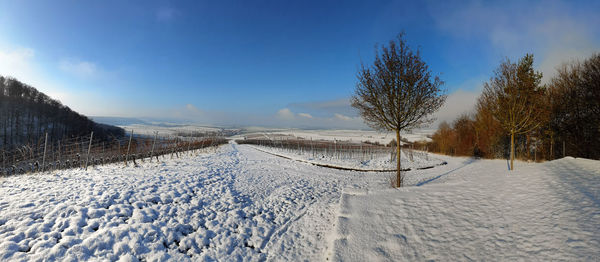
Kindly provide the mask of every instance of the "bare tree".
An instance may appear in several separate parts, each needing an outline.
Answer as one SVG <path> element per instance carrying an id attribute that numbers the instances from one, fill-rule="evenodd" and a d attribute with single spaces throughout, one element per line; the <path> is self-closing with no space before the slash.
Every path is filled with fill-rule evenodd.
<path id="1" fill-rule="evenodd" d="M 553 139 L 556 138 L 562 141 L 566 142 L 565 149 L 570 155 L 594 159 L 600 158 L 600 53 L 593 55 L 589 58 L 581 62 L 577 61 L 565 64 L 558 68 L 557 75 L 555 75 L 549 85 L 549 102 L 551 109 L 551 115 L 549 123 L 550 131 L 553 136 L 550 143 L 554 143 Z"/>
<path id="2" fill-rule="evenodd" d="M 544 122 L 542 111 L 545 108 L 539 105 L 541 98 L 544 94 L 544 90 L 540 84 L 542 73 L 534 71 L 533 66 L 533 54 L 527 54 L 516 63 L 512 63 L 507 58 L 495 71 L 495 75 L 491 78 L 489 82 L 484 84 L 484 88 L 481 99 L 481 102 L 485 103 L 493 116 L 499 121 L 502 127 L 510 136 L 510 170 L 514 169 L 513 163 L 515 155 L 515 148 L 514 141 L 515 135 L 524 134 L 531 132 L 542 125 Z"/>
<path id="3" fill-rule="evenodd" d="M 372 66 L 366 66 L 362 64 L 357 75 L 358 82 L 356 87 L 355 94 L 352 98 L 352 106 L 358 109 L 366 124 L 377 130 L 396 131 L 396 141 L 401 141 L 400 136 L 401 131 L 413 129 L 434 121 L 430 116 L 442 106 L 446 97 L 442 92 L 441 87 L 444 83 L 437 76 L 433 77 L 431 72 L 426 64 L 422 59 L 419 50 L 413 52 L 405 42 L 403 32 L 394 40 L 390 41 L 388 46 L 376 46 L 375 51 L 375 59 Z M 402 187 L 403 179 L 401 169 L 401 144 L 397 142 L 397 164 L 396 187 Z"/>

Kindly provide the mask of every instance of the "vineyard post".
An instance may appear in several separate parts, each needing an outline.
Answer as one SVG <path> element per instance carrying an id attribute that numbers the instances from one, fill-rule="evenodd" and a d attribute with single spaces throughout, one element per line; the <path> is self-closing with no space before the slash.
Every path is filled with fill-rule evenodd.
<path id="1" fill-rule="evenodd" d="M 360 149 L 361 161 L 364 161 L 364 155 L 363 148 L 363 144 L 364 143 L 360 142 Z"/>
<path id="2" fill-rule="evenodd" d="M 157 164 L 159 161 L 159 156 L 163 156 L 164 159 L 164 138 L 161 137 L 161 141 L 159 145 L 159 149 L 157 150 L 159 150 L 155 157 L 156 157 Z"/>
<path id="3" fill-rule="evenodd" d="M 191 131 L 190 133 L 190 137 L 188 139 L 187 151 L 189 151 L 186 153 L 190 154 L 189 153 L 191 142 L 191 137 L 192 139 L 191 135 Z"/>
<path id="4" fill-rule="evenodd" d="M 314 148 L 312 136 L 311 138 L 311 151 L 313 159 L 315 156 Z"/>
<path id="5" fill-rule="evenodd" d="M 154 137 L 152 146 L 150 154 L 150 162 L 152 162 L 153 152 L 154 152 L 155 144 L 157 136 L 157 131 L 155 131 L 155 135 Z M 157 161 L 158 163 L 158 160 Z"/>
<path id="6" fill-rule="evenodd" d="M 117 160 L 116 160 L 117 162 L 120 161 L 121 154 L 120 147 L 120 141 L 115 138 L 114 141 L 116 141 L 117 145 Z"/>
<path id="7" fill-rule="evenodd" d="M 183 140 L 178 137 L 176 137 L 176 145 L 175 156 L 178 158 L 180 158 L 180 153 L 182 150 L 182 145 L 183 147 L 182 141 Z"/>
<path id="8" fill-rule="evenodd" d="M 130 134 L 130 138 L 128 144 L 127 150 L 125 158 L 125 166 L 127 166 L 128 156 L 129 156 L 130 148 L 132 140 L 133 133 L 134 131 L 132 130 Z"/>
<path id="9" fill-rule="evenodd" d="M 337 154 L 337 142 L 335 138 L 334 139 L 334 153 L 332 158 L 336 158 Z"/>
<path id="10" fill-rule="evenodd" d="M 102 142 L 102 163 L 101 163 L 103 166 L 105 161 L 106 163 L 105 157 L 106 159 L 105 151 L 106 147 L 105 146 L 105 142 Z"/>
<path id="11" fill-rule="evenodd" d="M 2 150 L 3 158 L 3 169 L 6 170 L 6 155 L 4 150 Z"/>
<path id="12" fill-rule="evenodd" d="M 44 150 L 43 157 L 42 165 L 41 169 L 42 167 L 42 173 L 45 169 L 45 160 L 46 156 L 47 146 L 48 133 L 46 131 L 45 136 Z"/>
<path id="13" fill-rule="evenodd" d="M 88 165 L 89 161 L 91 148 L 93 137 L 93 131 L 92 131 L 90 136 L 90 140 L 89 142 L 87 155 L 86 157 L 85 170 L 87 170 Z"/>
<path id="14" fill-rule="evenodd" d="M 175 149 L 175 145 L 173 144 L 175 144 L 175 140 L 172 140 L 173 145 L 171 145 L 171 159 L 173 159 L 173 154 Z"/>

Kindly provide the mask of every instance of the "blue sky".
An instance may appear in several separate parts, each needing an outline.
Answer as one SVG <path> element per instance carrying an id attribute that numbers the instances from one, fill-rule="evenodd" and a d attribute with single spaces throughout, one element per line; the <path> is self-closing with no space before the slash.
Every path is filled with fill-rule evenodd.
<path id="1" fill-rule="evenodd" d="M 538 70 L 544 72 L 546 82 L 561 62 L 584 58 L 600 50 L 600 1 L 471 1 L 116 1 L 7 1 L 0 1 L 0 74 L 13 76 L 43 91 L 79 112 L 92 116 L 149 117 L 186 120 L 204 124 L 274 126 L 285 127 L 366 128 L 348 104 L 356 83 L 356 70 L 361 61 L 368 63 L 372 61 L 375 43 L 387 43 L 403 30 L 410 45 L 420 49 L 431 70 L 445 81 L 449 96 L 447 105 L 438 115 L 439 120 L 449 120 L 471 108 L 483 82 L 490 78 L 494 69 L 504 57 L 516 59 L 528 52 L 534 53 Z"/>

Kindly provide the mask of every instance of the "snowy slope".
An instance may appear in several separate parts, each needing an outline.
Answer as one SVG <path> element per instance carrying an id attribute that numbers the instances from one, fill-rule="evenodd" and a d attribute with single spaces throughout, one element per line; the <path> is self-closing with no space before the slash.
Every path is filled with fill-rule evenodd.
<path id="1" fill-rule="evenodd" d="M 409 171 L 404 182 L 409 186 L 400 190 L 388 189 L 390 173 L 352 172 L 319 167 L 267 154 L 245 145 L 229 144 L 221 147 L 218 152 L 187 155 L 179 159 L 163 158 L 160 163 L 141 163 L 141 167 L 126 167 L 116 164 L 81 170 L 66 170 L 50 173 L 0 178 L 0 261 L 85 260 L 202 260 L 237 261 L 274 260 L 279 261 L 299 260 L 318 261 L 326 259 L 375 261 L 380 260 L 507 260 L 533 258 L 546 259 L 593 260 L 599 253 L 599 167 L 597 161 L 569 159 L 542 164 L 518 164 L 518 170 L 507 175 L 506 162 L 435 156 L 449 163 L 432 169 Z"/>
<path id="2" fill-rule="evenodd" d="M 334 235 L 333 250 L 330 256 L 334 261 L 420 261 L 431 260 L 454 261 L 486 260 L 503 261 L 544 261 L 557 260 L 580 261 L 598 261 L 600 257 L 600 161 L 567 158 L 542 164 L 518 164 L 515 172 L 507 172 L 506 161 L 489 160 L 458 162 L 449 160 L 451 164 L 435 170 L 441 176 L 419 187 L 370 191 L 366 190 L 346 190 L 342 197 Z"/>
<path id="3" fill-rule="evenodd" d="M 331 230 L 342 187 L 383 188 L 387 186 L 387 175 L 383 173 L 360 173 L 322 168 L 269 155 L 248 147 L 230 144 L 222 147 L 218 154 L 204 154 L 171 160 L 167 157 L 163 163 L 142 163 L 141 167 L 124 167 L 115 164 L 93 168 L 88 171 L 78 170 L 57 171 L 57 173 L 16 176 L 0 179 L 0 260 L 46 260 L 65 259 L 84 260 L 95 258 L 114 260 L 118 259 L 147 260 L 260 260 L 264 259 L 287 260 L 322 260 L 326 252 L 327 244 L 326 237 Z"/>

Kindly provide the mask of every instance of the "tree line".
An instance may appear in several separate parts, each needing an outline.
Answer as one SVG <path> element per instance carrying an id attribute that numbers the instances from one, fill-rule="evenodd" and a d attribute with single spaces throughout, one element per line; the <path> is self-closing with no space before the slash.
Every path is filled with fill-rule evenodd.
<path id="1" fill-rule="evenodd" d="M 87 135 L 94 131 L 94 139 L 105 140 L 111 138 L 124 136 L 124 130 L 118 127 L 96 123 L 59 102 L 34 88 L 11 77 L 0 76 L 0 145 L 5 151 L 23 144 L 36 144 L 48 133 L 49 139 L 62 139 Z"/>
<path id="2" fill-rule="evenodd" d="M 494 72 L 493 77 L 483 85 L 483 91 L 478 99 L 473 113 L 461 115 L 453 123 L 442 122 L 432 137 L 429 147 L 433 151 L 450 155 L 472 156 L 490 158 L 517 158 L 525 160 L 550 160 L 567 156 L 600 159 L 600 54 L 595 54 L 583 61 L 577 61 L 563 64 L 557 69 L 557 73 L 548 84 L 541 84 L 542 74 L 533 69 L 533 55 L 527 54 L 515 63 L 506 58 Z"/>

